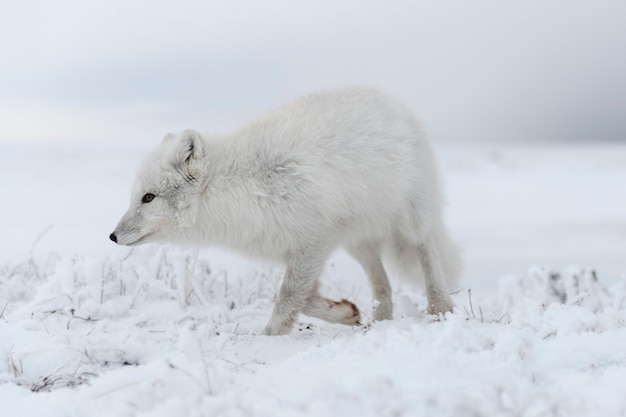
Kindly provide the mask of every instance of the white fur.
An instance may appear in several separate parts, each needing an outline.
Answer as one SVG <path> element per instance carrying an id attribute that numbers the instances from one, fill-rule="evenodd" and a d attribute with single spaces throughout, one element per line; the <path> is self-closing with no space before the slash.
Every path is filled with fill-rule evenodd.
<path id="1" fill-rule="evenodd" d="M 111 236 L 120 244 L 130 245 L 154 241 L 165 241 L 191 245 L 220 245 L 251 256 L 281 261 L 286 264 L 286 272 L 271 319 L 264 330 L 264 334 L 282 334 L 289 331 L 299 312 L 333 322 L 358 324 L 360 317 L 357 307 L 346 299 L 336 303 L 318 295 L 318 278 L 329 255 L 342 246 L 362 265 L 368 276 L 378 306 L 374 315 L 375 320 L 392 319 L 391 289 L 381 258 L 383 253 L 417 277 L 421 266 L 425 280 L 430 314 L 450 312 L 453 307 L 448 288 L 458 280 L 460 262 L 457 249 L 448 237 L 442 219 L 442 199 L 434 156 L 429 143 L 417 120 L 402 104 L 372 89 L 351 88 L 306 96 L 274 112 L 231 135 L 204 137 L 190 130 L 178 135 L 167 135 L 158 149 L 147 158 L 138 174 L 129 209 Z M 142 197 L 148 193 L 156 195 L 150 203 L 142 203 Z"/>

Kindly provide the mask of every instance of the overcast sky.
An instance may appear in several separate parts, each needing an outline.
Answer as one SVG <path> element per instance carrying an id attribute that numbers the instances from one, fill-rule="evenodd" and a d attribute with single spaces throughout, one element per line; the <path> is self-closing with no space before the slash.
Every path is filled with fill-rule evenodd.
<path id="1" fill-rule="evenodd" d="M 0 140 L 10 140 L 157 135 L 190 127 L 203 131 L 228 130 L 296 96 L 324 88 L 354 84 L 374 86 L 394 94 L 414 108 L 433 137 L 442 141 L 559 140 L 626 140 L 626 1 L 589 0 L 461 1 L 253 1 L 85 1 L 58 0 L 52 1 L 3 2 L 0 8 Z"/>

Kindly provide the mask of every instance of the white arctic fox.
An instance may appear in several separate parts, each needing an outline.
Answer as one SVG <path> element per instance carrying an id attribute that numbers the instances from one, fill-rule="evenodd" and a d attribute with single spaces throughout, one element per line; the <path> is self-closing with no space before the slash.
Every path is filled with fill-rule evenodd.
<path id="1" fill-rule="evenodd" d="M 332 301 L 318 294 L 318 280 L 327 259 L 338 247 L 343 248 L 361 264 L 368 276 L 377 305 L 372 318 L 379 320 L 392 319 L 391 289 L 381 258 L 394 260 L 404 270 L 418 278 L 423 272 L 430 314 L 445 313 L 453 309 L 448 287 L 458 280 L 460 260 L 457 249 L 449 238 L 442 220 L 442 200 L 435 159 L 429 143 L 418 122 L 407 108 L 384 94 L 370 89 L 350 88 L 306 96 L 229 135 L 204 136 L 190 129 L 178 135 L 169 134 L 142 165 L 133 190 L 129 209 L 109 238 L 122 245 L 161 241 L 190 245 L 216 245 L 233 249 L 243 254 L 285 262 L 286 272 L 272 314 L 263 334 L 274 335 L 288 333 L 300 312 L 326 321 L 354 325 L 360 322 L 359 309 L 350 300 Z"/>

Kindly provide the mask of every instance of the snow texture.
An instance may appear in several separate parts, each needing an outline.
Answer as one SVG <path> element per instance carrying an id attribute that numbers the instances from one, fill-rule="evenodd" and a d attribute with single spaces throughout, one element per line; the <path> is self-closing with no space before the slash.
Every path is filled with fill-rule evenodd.
<path id="1" fill-rule="evenodd" d="M 42 149 L 35 145 L 2 145 L 0 172 L 2 182 L 4 239 L 0 268 L 0 415 L 5 416 L 347 416 L 626 416 L 626 289 L 624 251 L 626 156 L 625 149 L 559 152 L 547 150 L 486 152 L 456 148 L 440 150 L 450 203 L 451 227 L 463 244 L 468 262 L 465 280 L 453 296 L 457 309 L 443 319 L 426 315 L 424 292 L 393 280 L 396 320 L 371 323 L 373 304 L 362 272 L 342 254 L 335 256 L 324 272 L 322 294 L 354 300 L 364 313 L 364 326 L 351 328 L 302 317 L 293 333 L 278 337 L 260 336 L 282 277 L 282 267 L 256 263 L 212 250 L 193 251 L 154 245 L 129 250 L 102 245 L 126 202 L 133 166 L 121 172 L 109 164 L 117 152 L 91 151 L 88 146 L 62 143 Z M 595 203 L 582 209 L 573 194 L 593 198 Z M 53 147 L 58 146 L 57 165 L 44 168 Z M 115 143 L 121 154 L 142 147 Z M 25 204 L 35 193 L 45 204 Z M 547 259 L 556 267 L 532 266 Z M 555 194 L 533 194 L 539 189 L 552 190 Z M 144 156 L 132 154 L 124 163 Z M 51 230 L 39 222 L 51 221 Z M 476 205 L 484 197 L 484 210 Z M 538 253 L 536 264 L 528 260 Z"/>

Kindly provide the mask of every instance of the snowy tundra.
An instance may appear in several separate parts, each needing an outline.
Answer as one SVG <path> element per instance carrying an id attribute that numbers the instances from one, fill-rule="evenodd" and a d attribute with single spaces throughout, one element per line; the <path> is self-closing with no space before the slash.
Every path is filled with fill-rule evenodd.
<path id="1" fill-rule="evenodd" d="M 368 277 L 375 301 L 374 320 L 392 319 L 392 293 L 383 261 L 390 261 L 415 279 L 424 276 L 429 314 L 447 313 L 454 308 L 448 290 L 458 279 L 460 264 L 459 254 L 448 234 L 442 218 L 442 198 L 435 159 L 430 144 L 418 121 L 404 105 L 373 89 L 351 88 L 309 95 L 273 112 L 233 134 L 204 136 L 190 129 L 178 135 L 168 134 L 160 145 L 142 164 L 132 192 L 130 207 L 109 238 L 118 244 L 133 245 L 158 241 L 200 246 L 215 245 L 231 249 L 246 255 L 283 262 L 286 266 L 285 276 L 264 334 L 277 335 L 289 332 L 299 313 L 342 324 L 355 325 L 361 320 L 358 308 L 348 300 L 335 301 L 322 297 L 318 291 L 318 281 L 328 257 L 338 248 L 343 248 L 362 265 Z"/>

